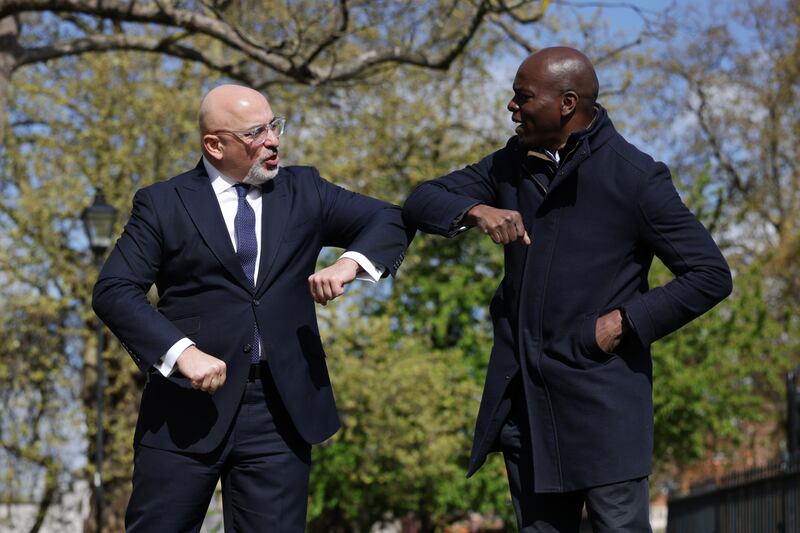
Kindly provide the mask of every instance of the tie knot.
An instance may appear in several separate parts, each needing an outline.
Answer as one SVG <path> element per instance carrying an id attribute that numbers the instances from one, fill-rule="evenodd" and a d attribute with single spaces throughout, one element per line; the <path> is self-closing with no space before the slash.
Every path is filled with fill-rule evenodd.
<path id="1" fill-rule="evenodd" d="M 250 185 L 243 183 L 238 183 L 234 185 L 234 187 L 239 197 L 242 198 L 246 196 L 250 189 Z"/>

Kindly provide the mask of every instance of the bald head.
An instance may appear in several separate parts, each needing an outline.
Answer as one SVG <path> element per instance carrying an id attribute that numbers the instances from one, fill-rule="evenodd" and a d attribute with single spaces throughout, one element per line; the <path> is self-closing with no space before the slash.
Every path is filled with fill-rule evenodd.
<path id="1" fill-rule="evenodd" d="M 542 148 L 556 150 L 563 146 L 571 133 L 587 128 L 592 121 L 595 113 L 594 108 L 598 93 L 598 82 L 593 66 L 587 57 L 575 49 L 564 47 L 554 47 L 543 49 L 527 57 L 518 68 L 513 87 L 514 95 L 507 106 L 512 115 L 512 121 L 518 124 L 516 131 L 520 145 L 528 149 Z"/>
<path id="2" fill-rule="evenodd" d="M 199 126 L 201 135 L 218 130 L 239 130 L 248 128 L 248 122 L 258 123 L 258 114 L 269 108 L 266 98 L 259 92 L 247 87 L 235 85 L 221 85 L 211 90 L 202 100 L 199 112 Z"/>
<path id="3" fill-rule="evenodd" d="M 573 91 L 579 96 L 578 112 L 593 114 L 593 107 L 597 99 L 599 90 L 599 83 L 592 63 L 584 54 L 575 49 L 567 47 L 549 47 L 540 50 L 526 58 L 521 65 L 520 69 L 532 70 L 549 82 L 552 87 L 562 93 Z"/>

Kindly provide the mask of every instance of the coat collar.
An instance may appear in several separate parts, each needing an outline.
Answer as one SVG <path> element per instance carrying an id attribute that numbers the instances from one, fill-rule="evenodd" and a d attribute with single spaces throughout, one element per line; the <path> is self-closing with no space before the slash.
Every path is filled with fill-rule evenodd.
<path id="1" fill-rule="evenodd" d="M 600 104 L 596 104 L 596 115 L 588 128 L 570 134 L 562 151 L 561 161 L 554 170 L 555 174 L 549 184 L 547 196 L 571 176 L 581 163 L 602 146 L 609 141 L 616 131 L 605 109 Z M 520 149 L 521 167 L 528 161 L 538 161 L 538 164 L 547 164 L 551 166 L 555 165 L 554 161 L 536 150 L 526 153 Z"/>

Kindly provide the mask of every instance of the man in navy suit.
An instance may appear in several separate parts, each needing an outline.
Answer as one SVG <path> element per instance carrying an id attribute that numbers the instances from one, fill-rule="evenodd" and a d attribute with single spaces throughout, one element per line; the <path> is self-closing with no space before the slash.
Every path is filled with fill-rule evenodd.
<path id="1" fill-rule="evenodd" d="M 559 47 L 543 49 L 525 59 L 517 71 L 508 108 L 517 131 L 506 146 L 475 164 L 419 186 L 406 201 L 403 214 L 423 231 L 451 237 L 473 226 L 504 246 L 505 275 L 490 305 L 495 337 L 475 432 L 469 475 L 481 467 L 489 451 L 502 450 L 519 527 L 522 532 L 578 532 L 584 504 L 595 533 L 649 532 L 647 477 L 650 473 L 653 436 L 651 344 L 708 310 L 732 291 L 728 265 L 707 231 L 681 201 L 667 168 L 625 141 L 597 101 L 598 81 L 590 60 L 576 49 Z M 648 287 L 648 272 L 655 254 L 676 276 L 663 287 Z"/>
<path id="2" fill-rule="evenodd" d="M 396 273 L 409 240 L 399 208 L 340 188 L 322 179 L 313 167 L 280 167 L 278 147 L 284 124 L 260 92 L 227 84 L 208 92 L 198 113 L 203 160 L 190 171 L 136 192 L 130 219 L 101 272 L 93 293 L 93 307 L 147 376 L 134 441 L 133 489 L 125 518 L 128 531 L 186 532 L 199 530 L 218 480 L 222 480 L 225 531 L 303 531 L 305 523 L 311 445 L 328 439 L 340 427 L 316 320 L 314 302 L 324 304 L 343 293 L 344 286 L 357 278 L 373 279 Z M 322 246 L 334 246 L 348 249 L 334 265 L 313 273 Z M 158 291 L 158 305 L 151 306 L 146 294 L 154 283 Z"/>

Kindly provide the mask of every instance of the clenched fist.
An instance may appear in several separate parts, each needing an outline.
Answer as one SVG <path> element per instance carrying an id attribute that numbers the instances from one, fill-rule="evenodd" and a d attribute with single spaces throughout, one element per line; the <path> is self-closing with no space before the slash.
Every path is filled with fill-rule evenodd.
<path id="1" fill-rule="evenodd" d="M 176 363 L 179 371 L 190 380 L 192 387 L 209 393 L 213 394 L 225 383 L 226 377 L 226 363 L 219 359 L 203 352 L 194 346 L 188 346 L 178 357 Z"/>
<path id="2" fill-rule="evenodd" d="M 332 300 L 344 293 L 344 286 L 355 279 L 360 267 L 356 261 L 348 258 L 340 258 L 336 263 L 315 273 L 308 278 L 309 286 L 311 294 L 315 302 L 326 305 L 328 301 Z"/>
<path id="3" fill-rule="evenodd" d="M 476 226 L 486 234 L 490 236 L 496 244 L 508 244 L 516 240 L 521 240 L 527 247 L 531 242 L 523 223 L 522 217 L 518 211 L 494 208 L 481 203 L 470 209 L 463 218 L 463 223 Z"/>

